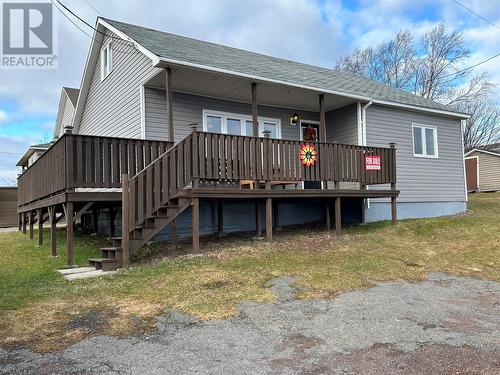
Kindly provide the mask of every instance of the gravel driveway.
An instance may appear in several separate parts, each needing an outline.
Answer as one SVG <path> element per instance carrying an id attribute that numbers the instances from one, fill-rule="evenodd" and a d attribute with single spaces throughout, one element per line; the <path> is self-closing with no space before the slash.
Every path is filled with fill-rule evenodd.
<path id="1" fill-rule="evenodd" d="M 74 345 L 61 352 L 49 354 L 37 354 L 25 349 L 0 352 L 0 373 L 51 374 L 330 374 L 392 374 L 433 374 L 468 373 L 491 374 L 500 372 L 500 284 L 473 279 L 452 277 L 441 274 L 431 274 L 426 281 L 417 283 L 398 282 L 381 284 L 370 289 L 345 293 L 330 301 L 299 301 L 294 299 L 293 278 L 282 278 L 273 280 L 270 287 L 279 299 L 277 304 L 244 303 L 240 305 L 241 316 L 229 320 L 202 322 L 178 313 L 169 313 L 158 318 L 157 330 L 141 337 L 117 338 L 103 336 L 91 338 Z"/>

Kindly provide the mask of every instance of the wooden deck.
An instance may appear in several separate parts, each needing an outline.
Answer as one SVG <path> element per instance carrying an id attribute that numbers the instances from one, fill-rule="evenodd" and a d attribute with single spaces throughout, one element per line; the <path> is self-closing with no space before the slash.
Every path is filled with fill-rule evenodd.
<path id="1" fill-rule="evenodd" d="M 271 240 L 273 227 L 273 201 L 282 199 L 297 200 L 314 198 L 325 201 L 328 227 L 334 220 L 337 232 L 341 231 L 341 199 L 346 198 L 390 198 L 392 203 L 392 221 L 396 222 L 396 198 L 400 192 L 396 188 L 396 151 L 394 146 L 383 148 L 320 142 L 311 142 L 315 155 L 314 163 L 306 166 L 299 158 L 300 150 L 307 142 L 277 139 L 206 133 L 193 128 L 192 132 L 178 143 L 77 135 L 65 134 L 38 160 L 19 177 L 18 212 L 20 216 L 19 228 L 26 233 L 28 224 L 31 238 L 35 222 L 40 226 L 47 220 L 51 225 L 52 251 L 55 255 L 55 223 L 64 216 L 68 224 L 67 235 L 68 264 L 72 265 L 72 248 L 73 224 L 90 209 L 108 207 L 115 213 L 121 206 L 122 216 L 122 237 L 113 239 L 113 246 L 102 250 L 111 259 L 95 260 L 97 267 L 127 266 L 129 256 L 167 225 L 171 225 L 174 236 L 176 217 L 190 206 L 192 210 L 193 252 L 199 251 L 199 214 L 200 200 L 208 199 L 225 200 L 229 199 L 264 201 L 266 214 L 266 236 Z M 340 183 L 356 183 L 360 189 L 340 189 Z M 304 183 L 320 184 L 321 189 L 302 189 Z M 387 184 L 390 188 L 368 190 L 365 186 Z M 329 216 L 331 203 L 336 207 L 333 220 Z M 43 231 L 39 231 L 39 242 L 43 242 Z M 373 159 L 378 161 L 374 168 L 369 162 Z"/>

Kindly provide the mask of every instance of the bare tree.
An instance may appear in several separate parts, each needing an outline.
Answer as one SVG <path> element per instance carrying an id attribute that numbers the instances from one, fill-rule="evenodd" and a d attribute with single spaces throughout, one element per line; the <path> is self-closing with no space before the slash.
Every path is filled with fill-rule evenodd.
<path id="1" fill-rule="evenodd" d="M 377 81 L 450 106 L 461 112 L 469 113 L 471 117 L 467 122 L 464 138 L 464 146 L 467 151 L 479 145 L 487 145 L 500 139 L 500 107 L 498 103 L 490 99 L 495 86 L 488 78 L 486 73 L 473 76 L 470 69 L 463 70 L 463 66 L 470 57 L 470 52 L 464 45 L 462 34 L 455 31 L 448 33 L 443 22 L 422 36 L 417 44 L 409 31 L 400 31 L 392 41 L 382 43 L 378 46 L 355 50 L 352 54 L 341 58 L 336 65 L 336 69 L 364 76 Z"/>
<path id="2" fill-rule="evenodd" d="M 496 142 L 500 139 L 500 108 L 496 102 L 490 99 L 476 99 L 478 100 L 464 101 L 459 102 L 455 105 L 457 109 L 467 113 L 471 116 L 466 122 L 464 132 L 464 150 L 467 152 L 475 148 L 482 148 L 487 150 Z"/>
<path id="3" fill-rule="evenodd" d="M 403 89 L 409 89 L 414 80 L 416 56 L 416 52 L 413 46 L 413 39 L 411 33 L 400 31 L 393 40 L 381 44 L 375 48 L 356 49 L 352 55 L 341 58 L 337 64 L 336 69 L 364 76 L 395 87 Z"/>

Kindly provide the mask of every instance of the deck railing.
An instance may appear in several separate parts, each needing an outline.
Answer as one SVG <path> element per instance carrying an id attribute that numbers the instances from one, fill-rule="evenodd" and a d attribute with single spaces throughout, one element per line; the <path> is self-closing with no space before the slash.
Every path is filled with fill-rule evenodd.
<path id="1" fill-rule="evenodd" d="M 172 142 L 79 135 L 65 134 L 59 139 L 38 159 L 25 171 L 18 178 L 18 207 L 65 191 L 71 191 L 77 188 L 122 188 L 121 176 L 126 173 L 133 175 L 142 170 L 155 159 L 172 146 Z"/>
<path id="2" fill-rule="evenodd" d="M 129 193 L 123 192 L 130 208 L 129 227 L 132 229 L 140 225 L 182 190 L 189 186 L 196 188 L 201 181 L 223 182 L 239 180 L 252 180 L 265 182 L 280 181 L 314 181 L 357 182 L 364 184 L 396 183 L 396 153 L 394 148 L 367 147 L 332 143 L 309 142 L 315 149 L 317 160 L 311 167 L 303 166 L 299 158 L 300 147 L 308 142 L 219 134 L 195 131 L 160 156 L 144 169 L 130 179 L 128 185 Z M 380 163 L 371 170 L 366 170 L 366 156 L 379 157 Z"/>

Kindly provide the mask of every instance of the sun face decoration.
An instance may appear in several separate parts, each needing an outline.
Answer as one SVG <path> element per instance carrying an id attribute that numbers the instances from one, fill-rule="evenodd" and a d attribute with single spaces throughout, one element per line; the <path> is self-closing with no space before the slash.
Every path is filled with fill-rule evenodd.
<path id="1" fill-rule="evenodd" d="M 301 161 L 302 165 L 309 167 L 313 165 L 314 165 L 317 160 L 317 152 L 315 148 L 316 147 L 307 143 L 301 146 L 299 153 L 299 158 Z"/>

